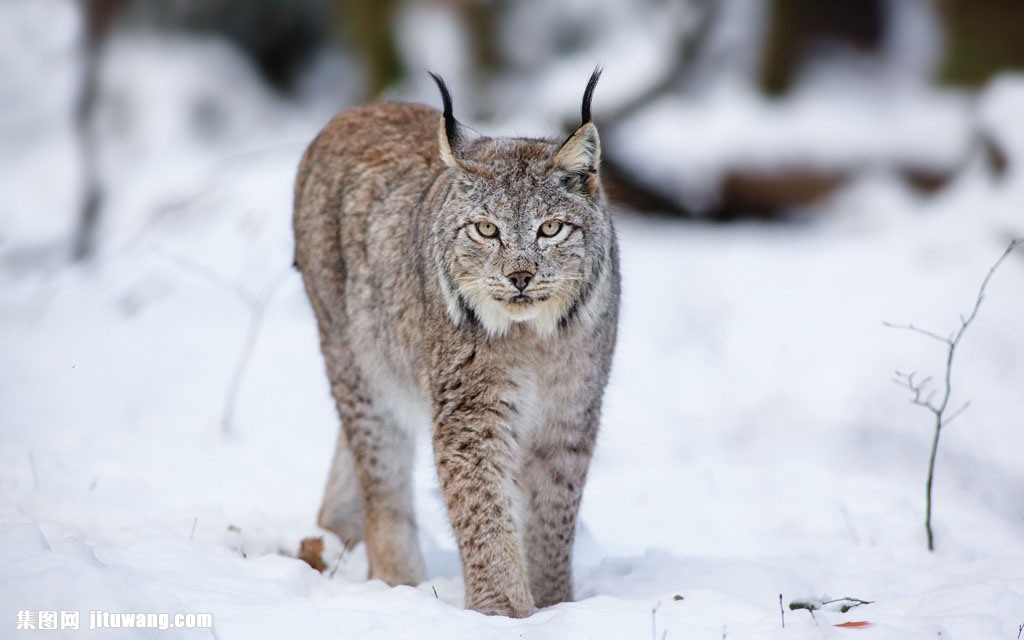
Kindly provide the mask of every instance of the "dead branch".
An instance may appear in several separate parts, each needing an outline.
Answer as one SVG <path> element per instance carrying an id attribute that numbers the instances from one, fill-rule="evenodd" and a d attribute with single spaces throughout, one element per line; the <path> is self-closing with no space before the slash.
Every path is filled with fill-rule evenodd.
<path id="1" fill-rule="evenodd" d="M 221 431 L 223 436 L 230 437 L 233 431 L 234 417 L 241 385 L 245 375 L 263 323 L 265 312 L 274 294 L 287 275 L 291 273 L 290 265 L 283 269 L 266 284 L 260 291 L 254 294 L 235 282 L 228 280 L 205 265 L 198 264 L 180 255 L 168 251 L 155 244 L 153 252 L 200 276 L 221 288 L 231 292 L 247 308 L 249 315 L 245 334 L 240 352 L 227 387 L 224 407 L 221 420 Z"/>
<path id="2" fill-rule="evenodd" d="M 944 375 L 939 388 L 940 400 L 935 402 L 936 390 L 928 390 L 932 376 L 917 380 L 915 372 L 906 373 L 896 370 L 893 381 L 911 394 L 911 402 L 929 411 L 933 415 L 934 432 L 930 454 L 926 487 L 926 510 L 925 525 L 929 550 L 934 551 L 934 538 L 931 524 L 934 472 L 941 432 L 970 406 L 969 400 L 954 411 L 948 411 L 952 388 L 952 373 L 955 355 L 964 335 L 976 318 L 986 293 L 989 282 L 1003 261 L 1019 246 L 1024 243 L 1024 237 L 1012 240 L 1005 250 L 989 269 L 980 286 L 972 309 L 967 316 L 961 315 L 959 328 L 947 337 L 910 323 L 906 324 L 883 323 L 888 327 L 912 332 L 942 343 L 946 352 Z"/>

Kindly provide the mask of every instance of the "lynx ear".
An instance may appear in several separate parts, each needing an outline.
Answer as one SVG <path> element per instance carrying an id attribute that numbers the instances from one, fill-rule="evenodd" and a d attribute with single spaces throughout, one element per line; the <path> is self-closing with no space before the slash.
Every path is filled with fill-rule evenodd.
<path id="1" fill-rule="evenodd" d="M 453 115 L 451 95 L 443 79 L 437 74 L 429 72 L 438 87 L 441 94 L 443 105 L 443 113 L 439 126 L 438 133 L 439 151 L 441 158 L 446 165 L 453 168 L 467 169 L 466 164 L 463 160 L 463 153 L 467 144 L 478 135 L 457 121 Z"/>
<path id="2" fill-rule="evenodd" d="M 582 106 L 582 124 L 565 142 L 552 159 L 553 169 L 563 174 L 562 182 L 569 189 L 590 197 L 595 195 L 600 185 L 598 173 L 600 165 L 600 141 L 597 129 L 591 118 L 591 102 L 594 90 L 602 71 L 599 66 L 592 74 L 585 91 Z"/>
<path id="3" fill-rule="evenodd" d="M 598 171 L 600 164 L 600 142 L 597 129 L 593 122 L 588 122 L 577 129 L 566 141 L 554 156 L 552 161 L 553 169 L 564 174 L 563 182 L 568 187 L 581 187 L 586 186 L 587 195 L 593 195 L 598 185 Z"/>

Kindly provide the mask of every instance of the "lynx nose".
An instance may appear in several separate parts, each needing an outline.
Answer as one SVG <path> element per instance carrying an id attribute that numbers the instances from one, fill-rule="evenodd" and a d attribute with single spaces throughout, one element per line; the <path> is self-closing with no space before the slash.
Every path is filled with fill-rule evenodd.
<path id="1" fill-rule="evenodd" d="M 534 276 L 533 273 L 526 271 L 518 271 L 507 276 L 510 282 L 521 292 L 528 286 Z"/>

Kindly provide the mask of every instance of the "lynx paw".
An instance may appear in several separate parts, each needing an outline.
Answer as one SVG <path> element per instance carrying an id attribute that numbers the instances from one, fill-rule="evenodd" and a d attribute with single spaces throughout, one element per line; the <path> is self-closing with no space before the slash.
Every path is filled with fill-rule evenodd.
<path id="1" fill-rule="evenodd" d="M 526 618 L 534 612 L 533 599 L 528 588 L 524 585 L 520 587 L 514 587 L 507 593 L 495 593 L 467 594 L 467 608 L 488 615 L 500 615 L 515 618 Z"/>

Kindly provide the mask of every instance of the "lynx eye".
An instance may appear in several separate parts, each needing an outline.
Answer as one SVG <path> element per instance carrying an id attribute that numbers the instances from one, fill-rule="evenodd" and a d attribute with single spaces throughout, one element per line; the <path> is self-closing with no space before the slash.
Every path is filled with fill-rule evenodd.
<path id="1" fill-rule="evenodd" d="M 488 222 L 479 222 L 475 224 L 476 231 L 484 238 L 495 238 L 498 234 L 498 228 L 494 223 Z"/>
<path id="2" fill-rule="evenodd" d="M 544 223 L 540 226 L 539 233 L 540 236 L 549 238 L 558 234 L 563 229 L 563 223 L 556 220 L 551 220 Z"/>

